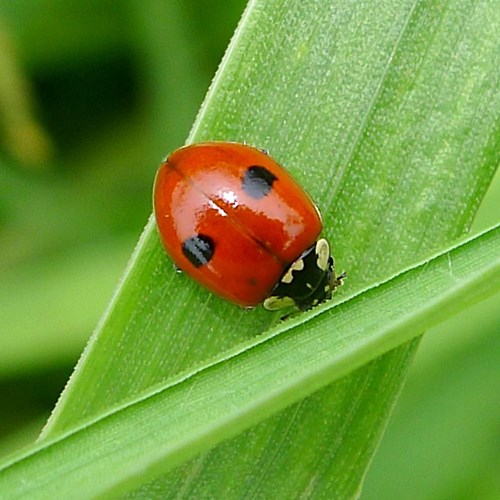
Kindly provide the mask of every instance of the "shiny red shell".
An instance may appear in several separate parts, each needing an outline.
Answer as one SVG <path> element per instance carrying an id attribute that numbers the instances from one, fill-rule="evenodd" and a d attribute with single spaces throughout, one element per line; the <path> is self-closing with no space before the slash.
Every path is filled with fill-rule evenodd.
<path id="1" fill-rule="evenodd" d="M 322 230 L 321 217 L 314 203 L 291 176 L 265 152 L 243 144 L 218 142 L 191 145 L 174 151 L 159 168 L 154 185 L 154 209 L 160 236 L 166 251 L 178 267 L 211 291 L 228 300 L 241 306 L 255 306 L 267 298 L 287 268 L 309 247 L 314 244 Z M 186 241 L 190 241 L 198 235 L 207 235 L 212 248 L 203 262 L 194 264 L 183 249 Z M 244 183 L 250 172 L 264 172 L 264 190 L 256 193 Z M 258 178 L 255 186 L 261 188 Z"/>

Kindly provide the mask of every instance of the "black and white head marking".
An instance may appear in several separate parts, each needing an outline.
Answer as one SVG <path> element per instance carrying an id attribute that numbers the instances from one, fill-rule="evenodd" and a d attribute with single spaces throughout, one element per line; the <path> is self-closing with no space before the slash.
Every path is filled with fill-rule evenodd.
<path id="1" fill-rule="evenodd" d="M 341 284 L 344 274 L 336 278 L 334 272 L 334 261 L 331 255 L 328 241 L 322 238 L 309 248 L 294 262 L 287 269 L 269 297 L 263 303 L 264 308 L 268 310 L 276 310 L 293 306 L 301 310 L 306 310 L 330 298 L 334 289 Z"/>

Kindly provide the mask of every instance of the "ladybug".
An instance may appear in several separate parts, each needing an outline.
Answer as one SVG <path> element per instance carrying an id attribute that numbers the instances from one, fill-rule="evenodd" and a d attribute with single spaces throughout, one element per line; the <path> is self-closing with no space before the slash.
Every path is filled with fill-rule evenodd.
<path id="1" fill-rule="evenodd" d="M 334 263 L 327 240 L 319 237 L 322 230 L 321 216 L 313 202 L 292 177 L 266 152 L 244 144 L 228 142 L 208 142 L 183 147 L 173 152 L 160 166 L 154 183 L 154 210 L 160 237 L 167 252 L 178 267 L 212 292 L 240 306 L 252 307 L 262 303 L 267 311 L 292 306 L 304 311 L 331 297 L 333 290 L 340 285 L 345 275 L 335 276 Z"/>

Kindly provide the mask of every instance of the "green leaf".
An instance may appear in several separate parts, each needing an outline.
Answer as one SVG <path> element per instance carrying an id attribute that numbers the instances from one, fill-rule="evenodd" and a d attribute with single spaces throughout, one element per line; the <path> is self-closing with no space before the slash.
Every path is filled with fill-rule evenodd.
<path id="1" fill-rule="evenodd" d="M 425 500 L 431 498 L 468 498 L 495 499 L 499 490 L 498 465 L 498 389 L 500 358 L 500 337 L 497 332 L 500 321 L 500 292 L 428 331 L 423 340 L 413 364 L 404 390 L 387 431 L 367 474 L 362 496 L 363 500 L 386 498 L 404 498 L 408 500 Z"/>
<path id="2" fill-rule="evenodd" d="M 254 0 L 249 5 L 199 115 L 190 140 L 240 140 L 268 150 L 288 168 L 316 200 L 324 216 L 325 234 L 331 241 L 339 270 L 348 270 L 349 279 L 338 298 L 376 284 L 438 248 L 443 248 L 468 228 L 498 163 L 499 98 L 497 80 L 498 10 L 495 2 L 452 1 L 448 3 L 396 1 L 341 3 L 310 0 Z M 266 330 L 278 318 L 261 310 L 242 311 L 212 296 L 184 276 L 179 276 L 163 255 L 151 220 L 112 302 L 75 371 L 46 429 L 45 438 L 57 435 L 90 418 L 97 418 L 119 403 L 212 358 Z M 214 497 L 282 491 L 284 495 L 311 494 L 342 497 L 356 495 L 402 384 L 416 341 L 393 351 L 303 401 L 142 490 L 143 495 L 208 494 Z M 293 333 L 298 337 L 307 334 L 314 321 L 301 324 Z M 114 479 L 111 471 L 98 477 L 103 484 Z M 164 422 L 154 429 L 158 433 L 166 426 Z"/>
<path id="3" fill-rule="evenodd" d="M 500 225 L 497 228 L 419 265 L 383 284 L 370 289 L 334 307 L 331 302 L 279 325 L 265 337 L 225 353 L 219 359 L 158 387 L 154 392 L 60 438 L 43 443 L 18 460 L 0 470 L 0 489 L 7 497 L 22 496 L 45 498 L 80 496 L 91 497 L 123 492 L 158 472 L 167 470 L 309 395 L 366 363 L 407 341 L 441 320 L 500 289 Z M 305 320 L 310 324 L 307 332 L 298 332 Z M 283 491 L 276 490 L 276 497 L 283 498 Z"/>

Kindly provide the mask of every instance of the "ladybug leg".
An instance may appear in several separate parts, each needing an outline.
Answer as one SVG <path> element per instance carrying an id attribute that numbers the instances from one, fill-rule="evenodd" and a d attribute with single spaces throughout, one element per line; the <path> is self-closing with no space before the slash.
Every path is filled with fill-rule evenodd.
<path id="1" fill-rule="evenodd" d="M 332 281 L 332 288 L 336 288 L 344 284 L 343 281 L 347 276 L 347 274 L 346 272 L 342 272 L 341 274 L 335 277 L 334 278 Z"/>

